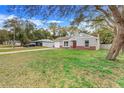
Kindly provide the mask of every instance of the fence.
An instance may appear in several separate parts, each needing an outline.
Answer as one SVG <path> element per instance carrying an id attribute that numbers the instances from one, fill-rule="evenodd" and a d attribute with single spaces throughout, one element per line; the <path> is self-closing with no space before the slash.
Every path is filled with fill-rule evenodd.
<path id="1" fill-rule="evenodd" d="M 111 45 L 112 44 L 100 44 L 100 49 L 110 49 Z"/>

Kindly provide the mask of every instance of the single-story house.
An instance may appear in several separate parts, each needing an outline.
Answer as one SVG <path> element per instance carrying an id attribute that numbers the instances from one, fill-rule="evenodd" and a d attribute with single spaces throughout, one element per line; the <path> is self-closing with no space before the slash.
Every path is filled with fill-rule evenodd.
<path id="1" fill-rule="evenodd" d="M 83 49 L 98 50 L 100 47 L 99 36 L 97 37 L 87 34 L 83 33 L 76 33 L 76 34 L 72 36 L 60 37 L 56 39 L 54 43 L 54 47 L 59 48 L 68 48 Z"/>
<path id="2" fill-rule="evenodd" d="M 33 41 L 30 43 L 35 43 L 37 47 L 38 46 L 51 47 L 54 47 L 54 41 L 47 39 L 44 39 L 40 40 Z"/>

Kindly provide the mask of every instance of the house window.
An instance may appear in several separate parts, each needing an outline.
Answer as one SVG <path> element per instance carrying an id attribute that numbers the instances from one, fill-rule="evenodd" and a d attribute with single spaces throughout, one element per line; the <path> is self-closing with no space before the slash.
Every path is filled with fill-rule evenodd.
<path id="1" fill-rule="evenodd" d="M 85 47 L 89 47 L 89 40 L 85 40 Z"/>
<path id="2" fill-rule="evenodd" d="M 64 46 L 68 46 L 68 41 L 64 41 Z"/>

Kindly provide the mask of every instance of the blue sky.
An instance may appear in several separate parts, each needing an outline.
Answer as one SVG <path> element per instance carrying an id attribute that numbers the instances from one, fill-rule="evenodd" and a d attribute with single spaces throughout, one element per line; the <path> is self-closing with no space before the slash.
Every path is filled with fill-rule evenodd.
<path id="1" fill-rule="evenodd" d="M 7 6 L 0 5 L 0 29 L 2 26 L 4 21 L 8 18 L 12 18 L 13 16 L 17 16 L 18 17 L 17 13 L 9 13 L 7 10 Z M 66 19 L 62 18 L 58 18 L 53 16 L 51 17 L 47 20 L 45 21 L 48 23 L 52 23 L 53 22 L 57 23 L 61 26 L 64 26 L 69 25 L 70 21 L 74 19 L 70 18 Z M 45 27 L 42 23 L 41 21 L 43 20 L 40 19 L 41 17 L 36 16 L 38 17 L 34 17 L 30 20 L 33 22 L 38 26 L 36 27 L 40 27 L 38 28 L 43 27 L 45 28 Z M 25 19 L 27 18 L 23 16 L 24 20 Z"/>

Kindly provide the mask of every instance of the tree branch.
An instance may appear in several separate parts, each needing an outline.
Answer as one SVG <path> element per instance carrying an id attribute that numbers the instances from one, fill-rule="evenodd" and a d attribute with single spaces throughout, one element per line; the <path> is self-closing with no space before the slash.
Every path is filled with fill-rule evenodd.
<path id="1" fill-rule="evenodd" d="M 109 8 L 111 11 L 116 22 L 118 23 L 123 22 L 124 24 L 124 20 L 122 16 L 121 15 L 121 14 L 118 9 L 115 5 L 110 5 Z"/>
<path id="2" fill-rule="evenodd" d="M 114 20 L 111 18 L 109 13 L 108 13 L 99 6 L 94 6 L 97 8 L 95 9 L 101 12 L 101 13 L 105 15 L 108 20 L 113 24 L 114 24 Z"/>
<path id="3" fill-rule="evenodd" d="M 106 18 L 105 21 L 110 28 L 111 28 L 115 27 L 110 23 L 112 22 L 109 22 Z"/>

